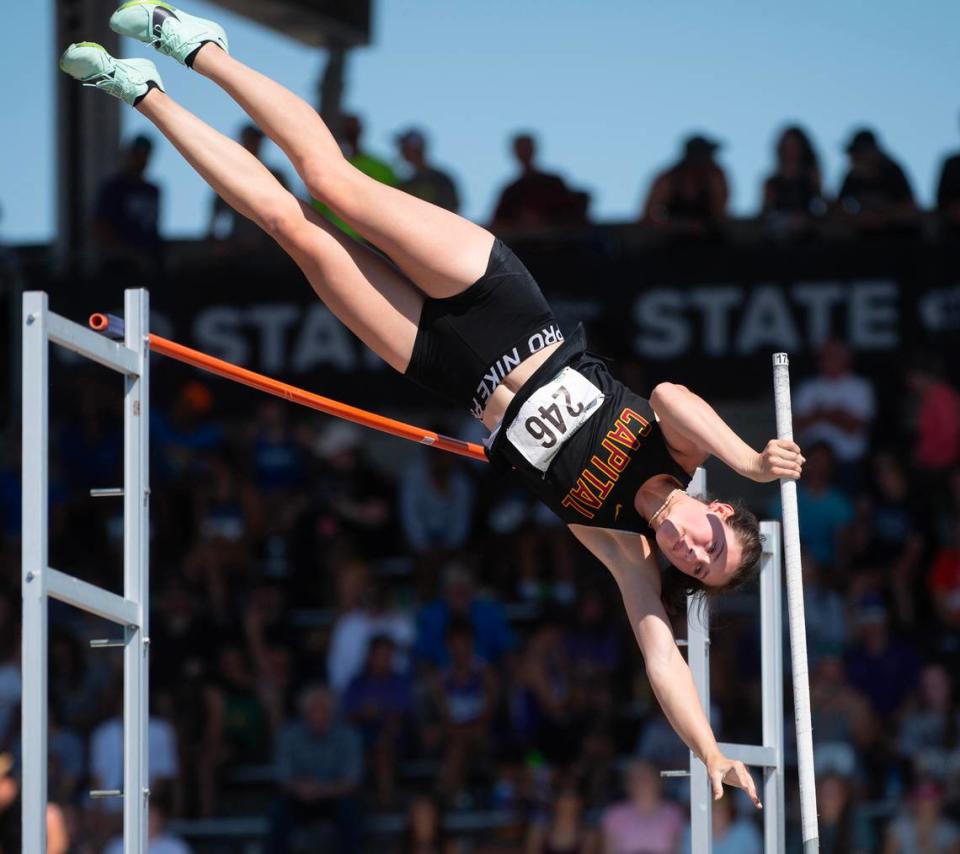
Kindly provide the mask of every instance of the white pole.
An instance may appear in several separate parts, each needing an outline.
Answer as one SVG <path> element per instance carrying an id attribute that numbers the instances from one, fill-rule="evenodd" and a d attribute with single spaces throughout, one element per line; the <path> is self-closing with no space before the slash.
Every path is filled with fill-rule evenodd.
<path id="1" fill-rule="evenodd" d="M 813 747 L 801 563 L 796 484 L 794 480 L 782 478 L 780 482 L 782 507 L 788 614 L 791 643 L 795 716 L 801 809 L 803 852 L 809 854 L 819 851 Z M 779 439 L 792 441 L 793 437 L 788 354 L 776 352 L 773 356 L 773 370 L 777 434 Z"/>

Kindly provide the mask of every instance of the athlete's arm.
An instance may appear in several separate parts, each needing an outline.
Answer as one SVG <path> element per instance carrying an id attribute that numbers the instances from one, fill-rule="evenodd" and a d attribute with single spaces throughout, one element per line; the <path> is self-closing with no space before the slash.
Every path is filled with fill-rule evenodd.
<path id="1" fill-rule="evenodd" d="M 799 446 L 790 441 L 772 439 L 761 453 L 756 452 L 733 431 L 707 402 L 684 386 L 671 383 L 660 383 L 653 390 L 650 401 L 666 440 L 678 461 L 686 470 L 691 471 L 710 455 L 715 456 L 739 474 L 759 482 L 767 482 L 783 477 L 799 479 L 804 461 Z"/>
<path id="2" fill-rule="evenodd" d="M 644 658 L 648 678 L 660 705 L 674 730 L 707 767 L 715 797 L 722 797 L 722 782 L 743 788 L 759 808 L 760 804 L 752 777 L 741 762 L 728 759 L 720 751 L 708 720 L 702 708 L 688 665 L 680 653 L 661 600 L 659 571 L 647 538 L 640 535 L 570 524 L 570 530 L 609 570 L 618 584 L 633 632 Z"/>

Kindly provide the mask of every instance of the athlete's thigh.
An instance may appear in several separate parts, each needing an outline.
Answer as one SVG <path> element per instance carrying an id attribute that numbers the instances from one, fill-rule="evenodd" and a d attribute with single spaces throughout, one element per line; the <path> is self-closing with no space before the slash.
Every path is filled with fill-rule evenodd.
<path id="1" fill-rule="evenodd" d="M 495 237 L 484 228 L 458 215 L 397 189 L 378 182 L 351 167 L 347 172 L 346 187 L 329 200 L 331 207 L 361 235 L 388 255 L 418 287 L 431 297 L 443 298 L 459 294 L 482 276 L 486 270 Z"/>
<path id="2" fill-rule="evenodd" d="M 398 371 L 405 373 L 412 355 L 424 300 L 423 295 L 405 275 L 379 254 L 343 233 L 308 205 L 300 203 L 312 227 L 308 226 L 293 244 L 284 247 L 298 264 L 317 294 L 334 314 L 371 349 Z"/>

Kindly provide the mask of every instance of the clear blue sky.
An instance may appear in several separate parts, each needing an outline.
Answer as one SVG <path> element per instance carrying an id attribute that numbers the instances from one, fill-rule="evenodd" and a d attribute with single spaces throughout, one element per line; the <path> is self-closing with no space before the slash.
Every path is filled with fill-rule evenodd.
<path id="1" fill-rule="evenodd" d="M 633 217 L 652 174 L 672 157 L 682 134 L 699 128 L 725 141 L 722 159 L 732 179 L 734 211 L 745 213 L 755 209 L 761 176 L 769 168 L 771 139 L 784 120 L 798 120 L 812 131 L 824 163 L 828 188 L 835 188 L 843 167 L 842 144 L 854 125 L 872 123 L 905 168 L 922 203 L 931 201 L 940 157 L 960 146 L 957 35 L 960 30 L 960 2 L 940 0 L 909 4 L 893 0 L 813 0 L 788 6 L 752 0 L 692 0 L 684 4 L 633 0 L 375 0 L 374 46 L 355 53 L 349 71 L 346 105 L 366 116 L 368 150 L 393 158 L 392 133 L 413 122 L 431 131 L 435 160 L 458 177 L 469 217 L 489 217 L 497 188 L 514 172 L 505 141 L 513 130 L 530 127 L 541 135 L 542 163 L 593 194 L 593 216 L 606 220 Z M 54 225 L 53 79 L 58 51 L 53 43 L 51 0 L 9 3 L 4 17 L 11 34 L 0 57 L 2 157 L 0 161 L 0 237 L 6 241 L 48 240 Z M 225 13 L 207 3 L 195 2 L 189 10 L 219 17 L 227 25 L 233 51 L 312 100 L 324 56 Z M 194 235 L 204 226 L 209 193 L 170 148 L 161 145 L 151 172 L 165 189 L 164 228 L 168 235 Z M 243 120 L 238 108 L 207 83 L 158 56 L 169 92 L 217 127 L 232 134 Z M 125 109 L 125 131 L 140 129 L 139 116 Z M 126 43 L 126 55 L 149 55 L 143 45 Z M 283 160 L 274 148 L 266 159 L 279 165 Z"/>

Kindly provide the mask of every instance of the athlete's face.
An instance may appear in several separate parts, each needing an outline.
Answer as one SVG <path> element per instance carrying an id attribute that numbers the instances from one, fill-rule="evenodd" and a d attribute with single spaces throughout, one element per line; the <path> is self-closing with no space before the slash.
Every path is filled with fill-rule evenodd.
<path id="1" fill-rule="evenodd" d="M 716 501 L 706 504 L 683 494 L 671 506 L 656 532 L 657 543 L 673 565 L 683 572 L 698 579 L 708 586 L 724 586 L 740 565 L 743 552 L 739 540 L 726 521 L 735 512 L 731 505 Z"/>

